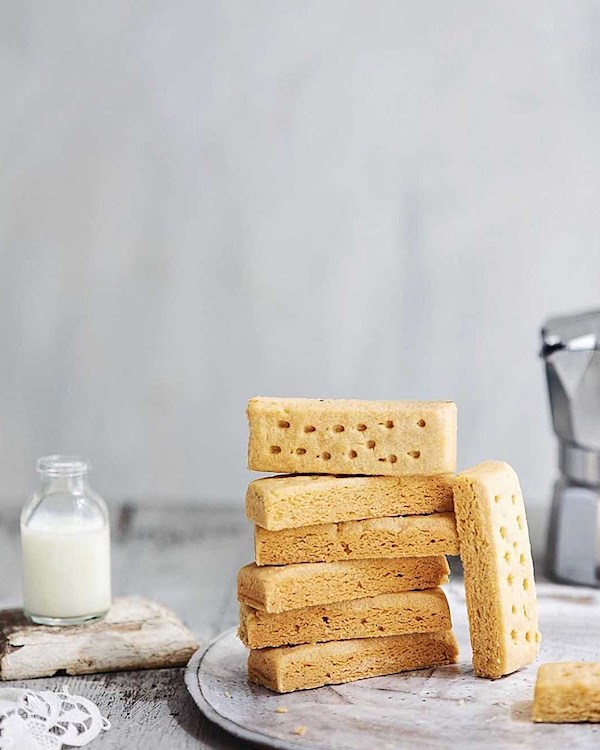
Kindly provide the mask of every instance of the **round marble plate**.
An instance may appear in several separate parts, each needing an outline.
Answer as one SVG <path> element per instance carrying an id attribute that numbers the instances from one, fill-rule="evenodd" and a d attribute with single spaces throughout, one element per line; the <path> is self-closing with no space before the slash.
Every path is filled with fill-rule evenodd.
<path id="1" fill-rule="evenodd" d="M 472 672 L 462 590 L 451 585 L 446 588 L 452 609 L 455 630 L 461 650 L 461 661 L 458 665 L 417 671 L 280 695 L 248 682 L 246 674 L 247 652 L 232 629 L 224 633 L 193 657 L 186 670 L 186 685 L 197 704 L 207 717 L 235 736 L 284 750 L 399 750 L 403 748 L 505 748 L 529 746 L 545 743 L 549 746 L 597 747 L 600 728 L 587 725 L 534 725 L 530 714 L 537 664 L 501 680 L 491 681 L 475 678 Z M 600 602 L 595 594 L 583 596 L 581 590 L 542 584 L 539 588 L 540 618 L 544 639 L 540 661 L 598 658 L 598 639 L 590 637 L 590 623 L 600 621 Z M 307 728 L 302 736 L 295 733 L 298 726 Z M 287 707 L 287 713 L 277 713 L 277 707 Z"/>

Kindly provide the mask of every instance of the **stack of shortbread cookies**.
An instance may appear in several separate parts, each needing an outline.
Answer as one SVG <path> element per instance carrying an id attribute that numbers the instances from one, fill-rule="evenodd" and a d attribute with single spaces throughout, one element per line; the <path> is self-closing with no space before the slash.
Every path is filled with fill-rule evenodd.
<path id="1" fill-rule="evenodd" d="M 256 398 L 249 401 L 249 469 L 288 474 L 255 480 L 248 487 L 246 506 L 248 518 L 255 523 L 255 562 L 242 568 L 238 577 L 238 597 L 241 603 L 239 637 L 251 649 L 248 664 L 249 679 L 280 693 L 455 662 L 458 654 L 446 598 L 439 586 L 448 580 L 447 555 L 456 555 L 460 550 L 452 501 L 456 466 L 456 408 L 453 402 L 377 402 L 334 400 Z"/>

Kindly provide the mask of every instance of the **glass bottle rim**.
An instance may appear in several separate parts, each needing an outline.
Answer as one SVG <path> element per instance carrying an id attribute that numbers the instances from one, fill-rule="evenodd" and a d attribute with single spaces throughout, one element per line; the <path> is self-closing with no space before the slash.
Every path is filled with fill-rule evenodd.
<path id="1" fill-rule="evenodd" d="M 86 474 L 91 468 L 91 464 L 88 460 L 78 456 L 53 454 L 36 459 L 36 470 L 41 474 L 52 476 L 62 476 L 67 477 L 80 476 Z"/>

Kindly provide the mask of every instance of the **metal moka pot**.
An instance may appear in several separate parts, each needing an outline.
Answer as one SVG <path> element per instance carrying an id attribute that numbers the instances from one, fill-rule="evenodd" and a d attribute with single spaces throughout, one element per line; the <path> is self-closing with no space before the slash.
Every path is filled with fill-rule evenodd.
<path id="1" fill-rule="evenodd" d="M 548 542 L 548 571 L 551 577 L 560 581 L 600 587 L 600 310 L 579 314 L 549 319 L 542 329 L 542 346 L 541 355 L 545 361 L 548 387 L 554 430 L 559 440 L 559 462 L 560 476 L 554 487 Z"/>

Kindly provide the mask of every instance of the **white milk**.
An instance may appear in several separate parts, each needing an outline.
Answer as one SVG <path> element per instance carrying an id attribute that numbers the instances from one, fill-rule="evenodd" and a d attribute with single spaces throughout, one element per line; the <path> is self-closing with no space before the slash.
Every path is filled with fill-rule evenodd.
<path id="1" fill-rule="evenodd" d="M 24 593 L 24 606 L 27 613 L 43 617 L 65 619 L 103 613 L 111 607 L 110 546 L 110 531 L 107 525 L 90 524 L 79 518 L 56 519 L 21 527 Z"/>

